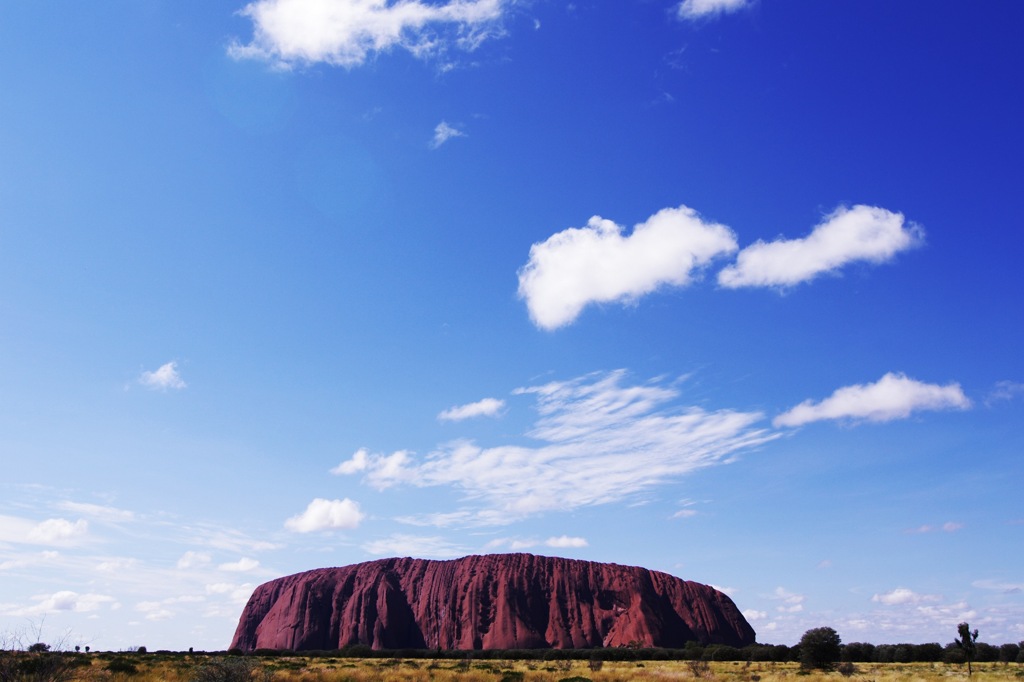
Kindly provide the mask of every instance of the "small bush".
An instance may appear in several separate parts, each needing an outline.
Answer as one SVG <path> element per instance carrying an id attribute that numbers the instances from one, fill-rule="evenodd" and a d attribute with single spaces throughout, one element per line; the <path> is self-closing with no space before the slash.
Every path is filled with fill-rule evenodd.
<path id="1" fill-rule="evenodd" d="M 857 672 L 856 666 L 851 662 L 844 662 L 837 667 L 837 671 L 844 677 L 849 677 L 853 675 Z"/>
<path id="2" fill-rule="evenodd" d="M 250 682 L 253 673 L 257 666 L 253 660 L 241 657 L 233 657 L 221 659 L 215 659 L 194 668 L 190 677 L 190 682 Z"/>
<path id="3" fill-rule="evenodd" d="M 112 673 L 117 673 L 129 675 L 134 675 L 138 673 L 138 670 L 136 664 L 124 658 L 115 658 L 108 662 L 105 669 Z"/>
<path id="4" fill-rule="evenodd" d="M 701 659 L 687 661 L 687 666 L 694 677 L 700 679 L 711 679 L 713 675 L 709 661 Z"/>

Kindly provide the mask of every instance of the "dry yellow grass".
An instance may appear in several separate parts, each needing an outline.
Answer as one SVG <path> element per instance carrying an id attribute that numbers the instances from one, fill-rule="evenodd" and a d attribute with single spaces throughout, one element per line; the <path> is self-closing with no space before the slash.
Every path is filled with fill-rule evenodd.
<path id="1" fill-rule="evenodd" d="M 588 661 L 480 660 L 469 661 L 406 659 L 357 659 L 283 657 L 246 659 L 255 665 L 250 679 L 256 682 L 557 682 L 571 678 L 590 680 L 594 682 L 668 682 L 674 680 L 689 680 L 696 682 L 875 682 L 968 682 L 966 667 L 939 663 L 889 664 L 856 664 L 857 670 L 850 678 L 835 672 L 802 673 L 796 663 L 711 662 L 706 676 L 696 675 L 688 661 L 605 662 L 595 671 Z M 137 672 L 133 674 L 108 671 L 110 656 L 90 656 L 87 665 L 76 666 L 64 680 L 124 682 L 192 682 L 200 666 L 217 659 L 179 655 L 131 655 L 124 658 L 136 664 Z M 976 664 L 971 682 L 1024 682 L 1024 664 Z"/>

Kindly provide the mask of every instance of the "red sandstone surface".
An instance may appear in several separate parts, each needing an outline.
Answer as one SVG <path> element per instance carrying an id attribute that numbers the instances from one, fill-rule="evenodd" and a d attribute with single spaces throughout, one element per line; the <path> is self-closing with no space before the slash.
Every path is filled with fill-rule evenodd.
<path id="1" fill-rule="evenodd" d="M 706 585 L 638 567 L 520 554 L 470 556 L 448 562 L 394 557 L 344 567 L 313 570 L 273 580 L 256 588 L 242 614 L 231 647 L 243 650 L 331 650 L 362 643 L 376 649 L 410 648 L 441 649 L 492 649 L 613 647 L 633 643 L 657 647 L 682 647 L 688 640 L 742 646 L 755 642 L 755 633 L 729 597 Z"/>

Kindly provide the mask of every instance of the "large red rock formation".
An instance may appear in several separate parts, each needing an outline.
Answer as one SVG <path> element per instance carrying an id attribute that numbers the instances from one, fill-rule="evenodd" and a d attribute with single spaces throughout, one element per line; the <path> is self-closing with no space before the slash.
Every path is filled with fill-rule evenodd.
<path id="1" fill-rule="evenodd" d="M 729 597 L 711 587 L 643 568 L 522 554 L 471 556 L 447 562 L 404 558 L 383 559 L 339 568 L 318 569 L 273 580 L 256 588 L 243 612 L 231 645 L 233 649 L 332 650 L 359 643 L 373 648 L 484 649 L 613 647 L 633 643 L 657 647 L 681 647 L 688 641 L 743 646 L 755 642 L 755 633 Z"/>

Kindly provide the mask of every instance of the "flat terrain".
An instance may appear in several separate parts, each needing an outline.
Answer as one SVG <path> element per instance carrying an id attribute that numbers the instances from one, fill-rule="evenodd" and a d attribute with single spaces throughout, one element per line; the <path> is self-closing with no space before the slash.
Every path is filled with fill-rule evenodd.
<path id="1" fill-rule="evenodd" d="M 571 681 L 614 682 L 633 680 L 696 680 L 704 682 L 830 682 L 924 682 L 968 680 L 966 666 L 945 663 L 859 664 L 851 675 L 820 672 L 802 673 L 797 663 L 737 662 L 717 662 L 703 665 L 699 662 L 677 661 L 654 661 L 604 662 L 545 660 L 474 660 L 372 659 L 286 657 L 272 658 L 217 656 L 192 656 L 184 654 L 83 654 L 63 656 L 77 661 L 56 677 L 15 677 L 6 679 L 97 680 L 144 682 L 234 682 L 244 680 L 263 682 L 429 682 L 548 682 Z M 971 682 L 1024 682 L 1024 664 L 983 663 L 975 665 Z"/>

